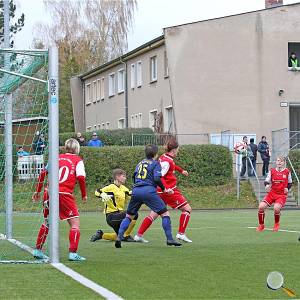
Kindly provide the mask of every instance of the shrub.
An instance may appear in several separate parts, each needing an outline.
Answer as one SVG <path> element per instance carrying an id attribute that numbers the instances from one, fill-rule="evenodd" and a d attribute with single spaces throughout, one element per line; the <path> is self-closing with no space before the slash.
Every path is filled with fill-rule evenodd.
<path id="1" fill-rule="evenodd" d="M 93 131 L 93 132 L 97 132 L 99 139 L 103 141 L 106 146 L 116 145 L 123 146 L 131 146 L 132 142 L 132 134 L 152 134 L 154 135 L 153 131 L 149 128 L 140 128 L 132 129 L 134 128 L 130 128 L 128 129 L 106 130 L 97 130 Z M 73 138 L 77 137 L 75 132 L 71 132 L 69 133 L 61 133 L 60 136 L 60 145 L 64 145 L 65 141 L 69 138 L 73 137 Z M 92 133 L 92 132 L 86 132 L 82 134 L 87 142 L 91 139 Z"/>
<path id="2" fill-rule="evenodd" d="M 228 182 L 232 177 L 232 158 L 228 148 L 217 145 L 185 145 L 180 147 L 179 155 L 175 160 L 177 164 L 189 172 L 189 177 L 178 175 L 181 185 L 186 187 L 193 186 L 220 185 Z M 87 183 L 100 187 L 109 183 L 111 179 L 112 170 L 115 168 L 123 168 L 127 173 L 127 185 L 131 186 L 134 169 L 137 163 L 144 158 L 144 146 L 128 147 L 111 146 L 102 148 L 82 147 L 80 155 L 84 158 L 87 176 Z M 160 153 L 163 153 L 163 149 L 160 147 Z"/>

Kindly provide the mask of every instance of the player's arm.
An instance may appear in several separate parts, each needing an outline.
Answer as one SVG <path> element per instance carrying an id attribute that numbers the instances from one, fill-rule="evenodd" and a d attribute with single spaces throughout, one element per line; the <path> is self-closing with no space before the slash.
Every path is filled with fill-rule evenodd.
<path id="1" fill-rule="evenodd" d="M 114 193 L 112 191 L 110 186 L 106 186 L 104 187 L 100 189 L 100 188 L 95 191 L 95 196 L 102 199 L 102 202 L 106 203 L 107 202 L 111 200 L 114 196 Z"/>
<path id="2" fill-rule="evenodd" d="M 174 193 L 172 189 L 168 188 L 165 187 L 161 179 L 162 175 L 161 166 L 159 163 L 155 166 L 154 171 L 154 180 L 155 184 L 161 188 L 165 193 Z"/>
<path id="3" fill-rule="evenodd" d="M 291 188 L 292 186 L 292 179 L 291 172 L 289 172 L 288 177 L 288 181 L 287 188 L 285 188 L 284 192 L 287 194 Z"/>
<path id="4" fill-rule="evenodd" d="M 269 192 L 271 189 L 271 171 L 268 172 L 270 173 L 268 173 L 266 178 L 265 179 L 264 183 L 266 191 Z"/>
<path id="5" fill-rule="evenodd" d="M 43 187 L 45 179 L 48 173 L 47 169 L 46 168 L 42 170 L 38 178 L 38 180 L 36 186 L 36 190 L 33 195 L 32 198 L 33 201 L 39 201 L 40 197 L 40 193 Z"/>
<path id="6" fill-rule="evenodd" d="M 179 166 L 175 164 L 175 170 L 182 174 L 186 176 L 188 176 L 188 172 L 187 171 L 183 169 Z"/>
<path id="7" fill-rule="evenodd" d="M 86 176 L 85 169 L 83 161 L 79 161 L 77 165 L 76 166 L 76 177 L 79 184 L 80 189 L 82 198 L 82 199 L 85 203 L 87 200 L 86 183 Z"/>

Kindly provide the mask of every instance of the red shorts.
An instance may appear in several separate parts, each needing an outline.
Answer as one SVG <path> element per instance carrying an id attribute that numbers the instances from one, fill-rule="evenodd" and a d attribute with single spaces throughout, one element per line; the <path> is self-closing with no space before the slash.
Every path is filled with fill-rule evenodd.
<path id="1" fill-rule="evenodd" d="M 181 207 L 186 205 L 187 203 L 186 199 L 185 198 L 181 193 L 179 189 L 175 188 L 173 189 L 174 193 L 172 194 L 162 193 L 158 193 L 161 198 L 165 203 L 166 204 L 174 209 L 176 209 L 181 208 Z"/>
<path id="2" fill-rule="evenodd" d="M 73 218 L 79 217 L 79 214 L 75 200 L 73 196 L 74 195 L 60 193 L 59 196 L 59 214 L 60 220 L 65 220 Z M 44 199 L 43 204 L 43 210 L 44 218 L 47 219 L 49 214 L 49 201 L 48 199 Z"/>
<path id="3" fill-rule="evenodd" d="M 267 203 L 270 207 L 273 203 L 279 203 L 283 208 L 285 204 L 287 199 L 287 195 L 283 194 L 278 194 L 271 191 L 265 197 L 263 201 Z"/>

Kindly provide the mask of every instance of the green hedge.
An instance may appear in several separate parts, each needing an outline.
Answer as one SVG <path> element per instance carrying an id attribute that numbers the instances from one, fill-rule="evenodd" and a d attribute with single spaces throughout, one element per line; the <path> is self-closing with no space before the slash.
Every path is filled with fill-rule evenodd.
<path id="1" fill-rule="evenodd" d="M 228 148 L 217 145 L 185 145 L 180 147 L 180 151 L 178 156 L 175 160 L 177 164 L 189 172 L 189 177 L 178 175 L 179 180 L 181 185 L 187 187 L 197 186 L 218 185 L 226 183 L 232 178 L 232 158 Z M 114 168 L 121 168 L 127 171 L 127 185 L 131 187 L 132 181 L 132 176 L 136 165 L 140 160 L 144 158 L 144 147 L 140 146 L 132 147 L 126 147 L 111 146 L 102 148 L 82 147 L 80 155 L 84 158 L 87 176 L 87 183 L 100 187 L 109 183 L 111 179 L 111 173 Z M 160 152 L 163 153 L 162 147 Z"/>
<path id="2" fill-rule="evenodd" d="M 138 128 L 134 129 L 130 128 L 128 129 L 106 130 L 97 130 L 90 132 L 85 132 L 81 134 L 85 137 L 86 142 L 87 142 L 91 139 L 92 133 L 92 132 L 96 132 L 98 133 L 98 137 L 103 141 L 105 145 L 109 146 L 113 145 L 126 146 L 131 146 L 132 142 L 132 134 L 152 134 L 154 135 L 153 131 L 149 128 Z M 73 138 L 77 137 L 75 132 L 71 132 L 69 133 L 61 133 L 60 136 L 60 145 L 64 145 L 64 143 L 67 139 L 73 137 Z"/>
<path id="3" fill-rule="evenodd" d="M 300 174 L 300 150 L 291 150 L 289 153 L 289 157 L 297 174 Z M 290 167 L 289 164 L 288 167 Z"/>

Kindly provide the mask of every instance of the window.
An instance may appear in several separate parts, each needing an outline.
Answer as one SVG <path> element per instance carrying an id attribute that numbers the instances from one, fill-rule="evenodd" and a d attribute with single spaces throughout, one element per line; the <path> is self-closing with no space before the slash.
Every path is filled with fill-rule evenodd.
<path id="1" fill-rule="evenodd" d="M 115 73 L 113 73 L 109 75 L 109 97 L 111 97 L 115 95 Z"/>
<path id="2" fill-rule="evenodd" d="M 164 127 L 165 131 L 165 132 L 169 133 L 173 133 L 174 132 L 173 115 L 173 110 L 172 106 L 170 106 L 165 108 L 165 125 L 164 123 L 165 129 Z"/>
<path id="3" fill-rule="evenodd" d="M 124 85 L 125 81 L 124 78 L 125 80 L 124 75 L 124 69 L 120 69 L 118 72 L 118 93 L 120 93 L 124 92 Z"/>
<path id="4" fill-rule="evenodd" d="M 110 125 L 110 123 L 108 122 L 106 122 L 105 129 L 109 129 Z"/>
<path id="5" fill-rule="evenodd" d="M 101 124 L 98 124 L 98 129 L 101 129 Z"/>
<path id="6" fill-rule="evenodd" d="M 103 100 L 104 100 L 105 96 L 105 84 L 104 86 L 105 81 L 103 80 L 105 80 L 103 76 L 100 81 L 100 99 Z"/>
<path id="7" fill-rule="evenodd" d="M 95 81 L 93 81 L 93 92 L 92 99 L 93 103 L 95 103 L 97 99 L 97 82 Z"/>
<path id="8" fill-rule="evenodd" d="M 164 52 L 164 76 L 165 78 L 169 76 L 168 60 L 167 56 L 167 52 L 165 50 Z"/>
<path id="9" fill-rule="evenodd" d="M 150 58 L 150 82 L 158 81 L 157 80 L 157 57 L 155 56 Z"/>
<path id="10" fill-rule="evenodd" d="M 135 128 L 138 128 L 139 126 L 138 118 L 138 114 L 135 114 L 134 120 Z"/>
<path id="11" fill-rule="evenodd" d="M 292 71 L 300 71 L 300 43 L 294 42 L 289 42 L 288 45 L 288 69 Z"/>
<path id="12" fill-rule="evenodd" d="M 99 101 L 100 101 L 101 97 L 100 99 L 101 95 L 100 97 L 101 91 L 101 80 L 99 79 L 97 79 L 97 85 L 96 100 Z"/>
<path id="13" fill-rule="evenodd" d="M 142 113 L 139 113 L 138 127 L 141 128 L 142 128 Z"/>
<path id="14" fill-rule="evenodd" d="M 102 123 L 102 129 L 105 129 L 105 123 Z"/>
<path id="15" fill-rule="evenodd" d="M 134 127 L 135 125 L 134 119 L 135 121 L 134 115 L 131 115 L 131 128 L 136 128 Z"/>
<path id="16" fill-rule="evenodd" d="M 142 62 L 140 61 L 137 62 L 136 78 L 136 85 L 137 87 L 141 87 L 142 85 Z"/>
<path id="17" fill-rule="evenodd" d="M 137 76 L 136 71 L 135 64 L 131 64 L 131 76 L 130 74 L 131 80 L 131 89 L 134 89 L 136 85 L 136 74 Z"/>
<path id="18" fill-rule="evenodd" d="M 149 126 L 153 131 L 155 130 L 155 126 L 157 117 L 157 110 L 153 110 L 149 112 Z"/>
<path id="19" fill-rule="evenodd" d="M 97 125 L 94 125 L 94 129 L 96 130 L 97 129 Z"/>
<path id="20" fill-rule="evenodd" d="M 118 129 L 122 129 L 125 128 L 125 120 L 126 119 L 122 118 L 118 120 Z"/>
<path id="21" fill-rule="evenodd" d="M 92 126 L 89 126 L 85 128 L 87 129 L 85 130 L 90 131 L 92 127 Z"/>
<path id="22" fill-rule="evenodd" d="M 86 105 L 90 105 L 91 103 L 91 85 L 89 84 L 86 85 L 85 96 L 85 101 Z"/>

